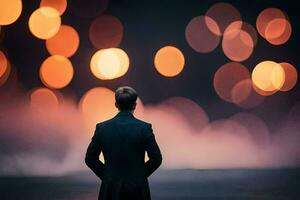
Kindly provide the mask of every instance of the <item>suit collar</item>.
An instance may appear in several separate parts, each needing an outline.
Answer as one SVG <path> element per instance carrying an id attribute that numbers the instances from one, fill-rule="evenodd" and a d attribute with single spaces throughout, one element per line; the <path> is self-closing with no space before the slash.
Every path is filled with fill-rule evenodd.
<path id="1" fill-rule="evenodd" d="M 128 111 L 119 111 L 116 116 L 117 117 L 126 116 L 130 117 L 134 117 L 132 113 Z"/>

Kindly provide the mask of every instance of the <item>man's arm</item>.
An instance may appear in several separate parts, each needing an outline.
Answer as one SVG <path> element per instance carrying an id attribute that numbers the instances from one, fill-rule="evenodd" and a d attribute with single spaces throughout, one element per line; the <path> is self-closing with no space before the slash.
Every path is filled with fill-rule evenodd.
<path id="1" fill-rule="evenodd" d="M 147 176 L 149 176 L 161 165 L 162 161 L 162 156 L 158 145 L 155 139 L 155 136 L 154 136 L 151 124 L 149 124 L 146 129 L 144 134 L 146 134 L 146 140 L 145 144 L 147 155 L 148 153 L 149 160 L 145 163 L 146 171 Z"/>
<path id="2" fill-rule="evenodd" d="M 88 167 L 102 180 L 103 176 L 104 168 L 104 163 L 103 163 L 99 160 L 99 156 L 102 150 L 101 147 L 99 140 L 100 138 L 99 139 L 100 130 L 99 132 L 99 127 L 97 124 L 94 134 L 88 147 L 87 150 L 85 158 L 85 162 Z"/>

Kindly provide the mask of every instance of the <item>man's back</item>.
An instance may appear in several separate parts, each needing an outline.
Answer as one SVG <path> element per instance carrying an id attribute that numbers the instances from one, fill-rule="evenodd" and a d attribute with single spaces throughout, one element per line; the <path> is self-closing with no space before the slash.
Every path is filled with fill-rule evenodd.
<path id="1" fill-rule="evenodd" d="M 120 111 L 115 117 L 107 121 L 97 124 L 95 132 L 86 154 L 86 163 L 102 181 L 99 197 L 100 200 L 117 199 L 140 199 L 150 199 L 150 195 L 147 177 L 151 175 L 159 166 L 162 160 L 161 154 L 152 130 L 151 124 L 142 121 L 135 118 L 131 112 L 125 111 Z M 99 161 L 99 153 L 103 153 L 105 164 Z M 144 160 L 146 150 L 150 160 L 145 163 Z"/>

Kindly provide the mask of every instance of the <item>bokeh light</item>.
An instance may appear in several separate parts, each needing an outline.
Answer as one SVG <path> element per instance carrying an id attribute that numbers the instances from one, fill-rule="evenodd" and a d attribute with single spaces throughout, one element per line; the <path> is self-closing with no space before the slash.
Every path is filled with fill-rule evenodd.
<path id="1" fill-rule="evenodd" d="M 242 22 L 238 21 L 233 23 L 228 26 L 224 32 L 222 43 L 222 48 L 224 53 L 227 57 L 233 61 L 237 61 L 238 62 L 243 61 L 249 58 L 251 55 L 253 51 L 254 45 L 255 45 L 254 40 L 249 33 L 242 29 Z"/>
<path id="2" fill-rule="evenodd" d="M 238 35 L 241 31 L 247 32 L 250 36 L 252 40 L 253 41 L 242 40 L 243 43 L 246 43 L 244 44 L 252 47 L 256 45 L 258 37 L 257 34 L 256 29 L 250 24 L 246 22 L 242 21 L 236 21 L 232 23 L 225 29 L 224 33 L 226 33 L 227 34 L 223 37 L 234 37 Z M 242 39 L 244 39 L 243 37 Z"/>
<path id="3" fill-rule="evenodd" d="M 4 53 L 1 51 L 0 52 L 0 78 L 4 75 L 6 71 L 8 66 L 8 62 L 6 57 Z"/>
<path id="4" fill-rule="evenodd" d="M 249 84 L 249 79 L 246 79 L 242 80 L 236 84 L 234 86 L 231 91 L 231 98 L 233 103 L 238 104 L 246 100 L 249 96 L 251 92 L 252 88 L 252 84 L 253 83 Z"/>
<path id="5" fill-rule="evenodd" d="M 22 1 L 20 0 L 0 0 L 0 25 L 8 25 L 13 23 L 18 19 L 21 14 L 22 10 Z"/>
<path id="6" fill-rule="evenodd" d="M 256 22 L 256 26 L 259 33 L 264 39 L 265 37 L 265 31 L 267 26 L 270 22 L 271 21 L 275 19 L 285 19 L 285 13 L 279 9 L 277 8 L 267 8 L 260 12 L 260 13 L 257 18 Z"/>
<path id="7" fill-rule="evenodd" d="M 256 26 L 258 31 L 260 35 L 264 38 L 270 43 L 274 45 L 280 45 L 286 42 L 289 38 L 291 34 L 292 28 L 290 23 L 288 20 L 287 16 L 284 12 L 277 8 L 267 8 L 262 11 L 258 16 L 256 22 Z"/>
<path id="8" fill-rule="evenodd" d="M 59 30 L 61 23 L 61 19 L 58 11 L 55 9 L 51 7 L 40 7 L 32 13 L 29 19 L 29 28 L 32 34 L 38 38 L 41 39 L 48 39 L 54 36 Z"/>
<path id="9" fill-rule="evenodd" d="M 237 23 L 242 23 L 241 29 L 248 33 L 250 35 L 254 46 L 257 44 L 258 37 L 256 29 L 250 24 L 246 22 L 239 22 Z M 252 46 L 251 45 L 251 43 L 248 43 L 248 45 Z M 245 40 L 244 42 L 247 44 L 247 42 Z"/>
<path id="10" fill-rule="evenodd" d="M 11 69 L 10 64 L 7 58 L 4 53 L 0 50 L 0 86 L 4 84 L 7 80 L 10 74 Z"/>
<path id="11" fill-rule="evenodd" d="M 117 17 L 109 15 L 101 15 L 92 21 L 92 22 L 89 29 L 89 38 L 94 47 L 99 49 L 116 47 L 120 44 L 123 37 L 123 26 L 121 22 Z"/>
<path id="12" fill-rule="evenodd" d="M 247 109 L 253 108 L 259 105 L 264 101 L 264 96 L 266 95 L 263 96 L 257 93 L 253 86 L 252 80 L 250 78 L 239 81 L 232 89 L 231 94 L 231 96 L 232 102 L 239 106 L 240 107 Z"/>
<path id="13" fill-rule="evenodd" d="M 285 80 L 283 86 L 279 89 L 282 91 L 288 91 L 292 89 L 296 84 L 298 79 L 298 73 L 296 68 L 292 65 L 290 63 L 282 62 L 283 63 L 279 63 L 283 69 L 285 74 Z"/>
<path id="14" fill-rule="evenodd" d="M 47 88 L 38 88 L 34 90 L 33 90 L 30 95 L 30 107 L 34 109 L 41 110 L 54 110 L 58 108 L 59 102 L 57 95 L 54 92 Z"/>
<path id="15" fill-rule="evenodd" d="M 74 72 L 72 64 L 66 57 L 58 55 L 54 55 L 47 58 L 42 64 L 40 68 L 40 78 L 45 85 L 50 88 L 60 89 L 68 85 L 72 79 L 73 77 Z"/>
<path id="16" fill-rule="evenodd" d="M 193 130 L 199 133 L 208 123 L 209 121 L 208 116 L 204 109 L 202 108 L 195 102 L 190 99 L 183 97 L 178 97 L 180 96 L 176 97 L 172 97 L 167 99 L 168 100 L 163 101 L 161 105 L 166 106 L 170 106 L 176 110 L 181 114 L 183 119 L 188 123 Z"/>
<path id="17" fill-rule="evenodd" d="M 66 25 L 62 25 L 59 30 L 54 36 L 49 39 L 46 40 L 46 47 L 50 54 L 53 55 L 62 55 L 66 57 L 71 57 L 77 50 L 79 46 L 79 36 L 77 32 L 73 27 Z"/>
<path id="18" fill-rule="evenodd" d="M 232 91 L 235 85 L 239 83 L 241 81 L 250 78 L 250 74 L 248 69 L 246 67 L 239 63 L 234 62 L 230 62 L 225 64 L 218 69 L 215 73 L 213 82 L 215 90 L 219 97 L 226 101 L 231 102 L 233 102 L 232 97 Z"/>
<path id="19" fill-rule="evenodd" d="M 129 58 L 125 51 L 119 48 L 108 48 L 110 49 L 105 49 L 97 51 L 92 57 L 91 60 L 90 64 L 90 68 L 94 76 L 95 76 L 100 79 L 105 80 L 115 79 L 125 75 L 128 70 L 129 66 Z"/>
<path id="20" fill-rule="evenodd" d="M 237 122 L 247 129 L 250 134 L 257 145 L 261 147 L 262 148 L 266 148 L 266 146 L 270 144 L 270 141 L 271 137 L 269 129 L 265 122 L 260 118 L 257 116 L 253 114 L 247 113 L 236 113 L 231 117 L 229 118 Z"/>
<path id="21" fill-rule="evenodd" d="M 168 77 L 172 77 L 177 75 L 183 70 L 185 62 L 184 56 L 181 51 L 177 48 L 173 46 L 166 46 L 162 48 L 156 53 L 154 60 L 155 67 L 158 72 L 162 75 Z"/>
<path id="22" fill-rule="evenodd" d="M 218 45 L 220 40 L 219 34 L 214 34 L 214 32 L 220 32 L 218 26 L 214 20 L 209 17 L 205 16 L 199 16 L 192 19 L 187 26 L 185 32 L 185 36 L 187 41 L 191 48 L 200 53 L 206 53 L 210 52 L 215 49 Z M 213 32 L 209 29 L 207 24 L 215 31 Z"/>
<path id="23" fill-rule="evenodd" d="M 288 20 L 284 19 L 275 19 L 268 23 L 268 24 L 265 31 L 265 39 L 270 43 L 274 45 L 281 45 L 285 43 L 289 40 L 290 37 L 292 32 L 292 28 L 290 23 Z"/>
<path id="24" fill-rule="evenodd" d="M 108 0 L 90 0 L 86 1 L 80 0 L 72 0 L 69 5 L 71 13 L 81 17 L 88 18 L 90 18 L 98 16 L 103 13 L 106 9 L 108 5 Z"/>
<path id="25" fill-rule="evenodd" d="M 96 124 L 103 121 L 107 120 L 113 117 L 118 111 L 116 107 L 115 106 L 115 99 L 114 92 L 107 88 L 101 87 L 98 87 L 91 89 L 84 94 L 81 99 L 79 103 L 79 107 L 85 122 L 89 130 L 90 130 L 94 129 L 95 125 Z"/>
<path id="26" fill-rule="evenodd" d="M 285 79 L 285 73 L 283 69 L 280 64 L 277 63 L 272 61 L 263 61 L 258 64 L 255 67 L 252 72 L 252 80 L 256 87 L 261 90 L 267 92 L 272 92 L 277 91 L 283 86 Z"/>
<path id="27" fill-rule="evenodd" d="M 270 96 L 276 93 L 278 90 L 274 89 L 275 90 L 269 91 L 263 90 L 258 87 L 253 83 L 253 88 L 256 93 L 262 96 Z"/>
<path id="28" fill-rule="evenodd" d="M 56 9 L 60 14 L 61 16 L 64 13 L 67 7 L 67 0 L 41 0 L 40 5 L 40 7 L 52 7 Z"/>
<path id="29" fill-rule="evenodd" d="M 226 28 L 230 24 L 235 21 L 241 21 L 241 16 L 238 10 L 230 4 L 228 3 L 216 3 L 208 9 L 205 15 L 206 16 L 211 17 L 209 18 L 204 18 L 206 19 L 206 23 L 208 27 L 214 34 L 218 35 L 223 34 Z M 210 23 L 208 19 L 210 19 L 210 18 L 215 21 L 219 29 L 216 29 L 214 24 Z"/>

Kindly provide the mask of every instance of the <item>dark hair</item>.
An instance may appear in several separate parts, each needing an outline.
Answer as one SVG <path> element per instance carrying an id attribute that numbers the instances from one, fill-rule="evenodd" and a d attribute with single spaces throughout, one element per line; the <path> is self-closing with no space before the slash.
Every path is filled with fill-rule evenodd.
<path id="1" fill-rule="evenodd" d="M 116 103 L 120 111 L 121 110 L 125 110 L 130 111 L 134 109 L 134 106 L 138 96 L 136 91 L 132 88 L 128 86 L 122 86 L 124 87 L 119 87 L 115 92 L 115 97 Z"/>

